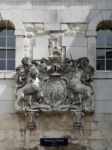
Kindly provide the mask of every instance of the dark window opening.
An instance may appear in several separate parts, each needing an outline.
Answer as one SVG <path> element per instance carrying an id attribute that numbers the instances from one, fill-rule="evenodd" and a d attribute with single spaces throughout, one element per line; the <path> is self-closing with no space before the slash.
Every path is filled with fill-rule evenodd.
<path id="1" fill-rule="evenodd" d="M 99 70 L 112 70 L 112 21 L 102 21 L 97 27 L 97 32 L 96 47 L 96 69 Z"/>
<path id="2" fill-rule="evenodd" d="M 15 70 L 15 36 L 14 32 L 15 34 L 15 29 L 13 24 L 9 21 L 4 20 L 0 22 L 0 70 Z"/>

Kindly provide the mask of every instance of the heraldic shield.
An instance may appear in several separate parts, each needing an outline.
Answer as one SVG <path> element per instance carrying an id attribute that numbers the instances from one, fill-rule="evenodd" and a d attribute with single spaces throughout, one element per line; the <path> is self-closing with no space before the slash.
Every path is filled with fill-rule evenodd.
<path id="1" fill-rule="evenodd" d="M 67 90 L 66 85 L 67 87 L 66 81 L 64 79 L 55 77 L 55 78 L 52 77 L 44 81 L 42 89 L 43 89 L 44 97 L 44 102 L 52 107 L 56 107 L 62 104 L 66 101 L 67 97 Z"/>

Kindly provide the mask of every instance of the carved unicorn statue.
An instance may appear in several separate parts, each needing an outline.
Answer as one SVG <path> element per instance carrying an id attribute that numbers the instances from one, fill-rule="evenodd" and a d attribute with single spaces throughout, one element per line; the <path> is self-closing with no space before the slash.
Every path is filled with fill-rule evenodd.
<path id="1" fill-rule="evenodd" d="M 77 94 L 78 92 L 79 102 L 80 103 L 82 103 L 82 100 L 84 97 L 91 98 L 91 97 L 93 93 L 93 89 L 91 84 L 90 83 L 93 79 L 94 69 L 93 67 L 89 65 L 89 59 L 85 57 L 83 57 L 81 58 L 76 61 L 76 65 L 74 66 L 76 66 L 75 71 L 73 74 L 73 76 L 69 83 L 68 88 L 72 90 L 74 94 Z"/>

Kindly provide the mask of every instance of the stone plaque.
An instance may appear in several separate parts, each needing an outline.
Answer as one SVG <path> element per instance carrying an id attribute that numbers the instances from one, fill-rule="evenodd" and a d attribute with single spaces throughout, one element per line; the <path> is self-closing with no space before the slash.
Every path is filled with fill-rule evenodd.
<path id="1" fill-rule="evenodd" d="M 40 141 L 40 145 L 43 146 L 67 146 L 68 144 L 68 139 L 66 138 L 41 138 Z"/>

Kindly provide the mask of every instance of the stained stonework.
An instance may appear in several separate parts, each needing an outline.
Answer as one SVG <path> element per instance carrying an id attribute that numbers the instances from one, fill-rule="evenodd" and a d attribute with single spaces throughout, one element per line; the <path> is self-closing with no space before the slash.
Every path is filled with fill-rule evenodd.
<path id="1" fill-rule="evenodd" d="M 80 146 L 80 144 L 70 144 L 66 147 L 56 148 L 46 148 L 46 150 L 74 150 L 72 149 L 79 150 L 87 150 L 87 147 L 83 146 Z"/>
<path id="2" fill-rule="evenodd" d="M 17 99 L 17 84 L 15 81 L 15 71 L 6 71 L 0 70 L 0 150 L 69 150 L 112 150 L 112 72 L 96 71 L 96 48 L 97 26 L 100 22 L 107 20 L 111 20 L 112 16 L 112 0 L 37 0 L 0 0 L 0 16 L 1 24 L 4 24 L 4 20 L 9 20 L 15 25 L 16 47 L 16 68 L 21 64 L 21 60 L 25 57 L 29 57 L 33 60 L 37 59 L 39 63 L 49 70 L 50 69 L 49 62 L 46 67 L 45 61 L 53 57 L 53 52 L 56 55 L 62 52 L 61 59 L 63 60 L 61 63 L 61 67 L 65 67 L 65 58 L 67 58 L 66 63 L 68 69 L 71 69 L 71 61 L 69 64 L 69 60 L 78 60 L 79 58 L 86 57 L 89 61 L 89 65 L 94 67 L 94 79 L 91 83 L 94 90 L 93 95 L 94 103 L 92 103 L 94 110 L 94 114 L 90 113 L 84 103 L 82 103 L 84 111 L 75 111 L 75 114 L 70 111 L 44 111 L 39 109 L 38 113 L 27 111 L 18 112 L 15 108 L 15 102 Z M 54 138 L 52 137 L 59 138 L 68 137 L 69 144 L 65 147 L 46 147 L 40 146 L 40 138 Z M 41 71 L 39 80 L 45 79 L 46 75 L 44 68 L 42 73 Z M 69 76 L 65 76 L 66 73 L 62 73 L 62 77 L 67 78 L 70 82 L 71 72 L 68 70 Z M 78 95 L 75 92 L 75 100 L 79 99 Z M 60 63 L 57 63 L 57 71 L 60 67 Z M 71 81 L 69 90 L 73 89 Z M 36 130 L 28 130 L 32 126 Z M 55 81 L 56 86 L 58 82 L 61 88 L 60 82 Z M 31 124 L 34 118 L 35 123 Z M 76 123 L 81 121 L 81 125 Z M 25 105 L 29 108 L 26 101 Z M 87 104 L 87 106 L 89 105 L 90 100 Z M 0 61 L 1 59 L 2 55 L 0 55 Z M 54 49 L 54 52 L 51 50 Z"/>

